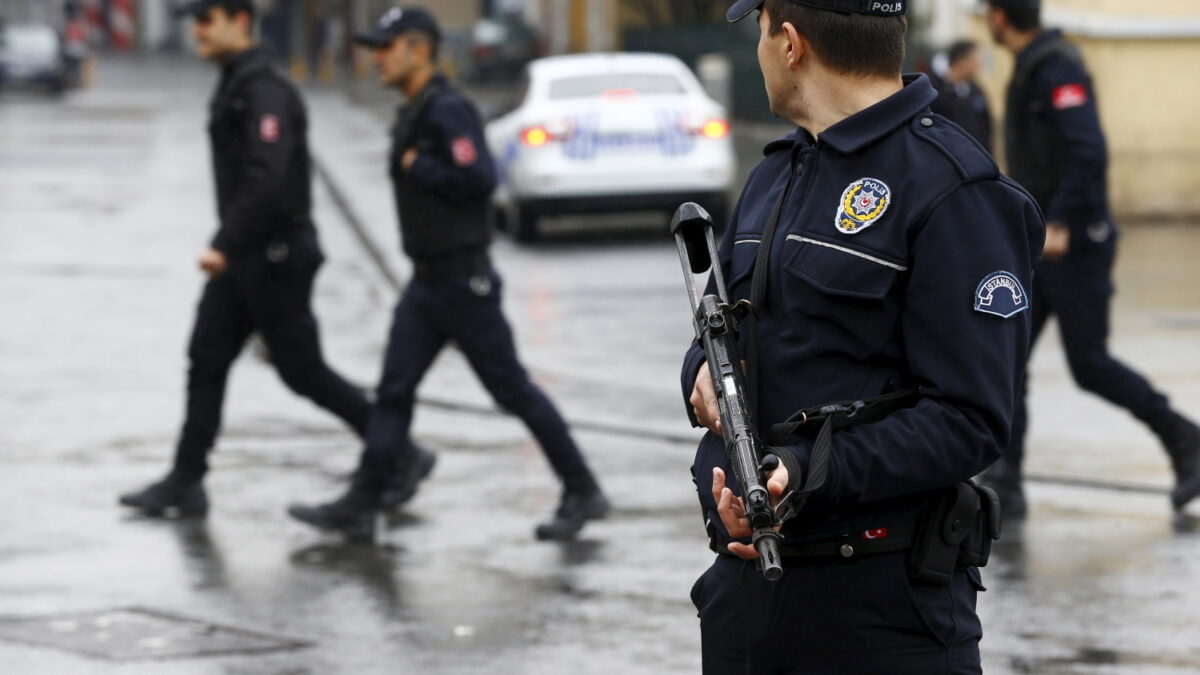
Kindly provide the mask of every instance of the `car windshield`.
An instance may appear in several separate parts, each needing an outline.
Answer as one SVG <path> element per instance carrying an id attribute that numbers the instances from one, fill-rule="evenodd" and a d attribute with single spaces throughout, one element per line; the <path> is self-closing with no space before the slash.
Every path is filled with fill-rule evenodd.
<path id="1" fill-rule="evenodd" d="M 54 32 L 48 29 L 34 28 L 11 27 L 3 31 L 0 41 L 0 45 L 6 53 L 31 55 L 52 54 L 58 50 L 57 38 Z"/>
<path id="2" fill-rule="evenodd" d="M 601 74 L 561 78 L 550 82 L 549 95 L 550 99 L 559 99 L 599 97 L 608 92 L 617 91 L 635 93 L 643 95 L 682 94 L 686 92 L 683 83 L 674 75 L 667 73 L 656 73 L 616 72 Z"/>

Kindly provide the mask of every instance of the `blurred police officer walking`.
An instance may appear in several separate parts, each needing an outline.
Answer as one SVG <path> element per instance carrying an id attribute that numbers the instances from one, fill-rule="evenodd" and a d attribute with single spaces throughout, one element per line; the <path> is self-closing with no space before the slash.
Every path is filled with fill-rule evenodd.
<path id="1" fill-rule="evenodd" d="M 277 370 L 288 387 L 339 417 L 360 435 L 364 435 L 370 411 L 365 395 L 328 368 L 322 357 L 316 320 L 310 308 L 313 280 L 323 260 L 310 210 L 310 168 L 305 107 L 295 87 L 275 69 L 253 39 L 254 6 L 250 0 L 197 0 L 180 10 L 193 16 L 198 53 L 221 66 L 221 76 L 210 106 L 210 132 L 220 225 L 210 245 L 200 256 L 199 265 L 209 276 L 200 301 L 190 343 L 186 416 L 171 472 L 164 479 L 138 492 L 121 496 L 120 503 L 152 513 L 172 509 L 186 515 L 205 513 L 208 503 L 201 481 L 208 470 L 207 457 L 219 429 L 228 372 L 252 330 L 262 335 Z"/>
<path id="2" fill-rule="evenodd" d="M 435 67 L 441 36 L 436 20 L 424 9 L 396 7 L 385 13 L 374 31 L 356 36 L 356 41 L 372 49 L 382 85 L 400 89 L 408 103 L 400 107 L 391 136 L 390 172 L 398 208 L 404 249 L 413 261 L 414 276 L 396 307 L 381 379 L 359 468 L 348 492 L 332 503 L 314 506 L 293 506 L 290 511 L 298 520 L 360 538 L 371 534 L 377 509 L 407 500 L 432 467 L 434 457 L 412 445 L 410 431 L 416 388 L 440 350 L 449 342 L 456 343 L 498 405 L 520 417 L 534 435 L 565 488 L 560 505 L 551 520 L 538 526 L 536 533 L 541 540 L 573 538 L 587 520 L 605 516 L 610 506 L 559 413 L 519 363 L 511 330 L 501 310 L 501 281 L 489 258 L 490 231 L 486 215 L 489 197 L 496 184 L 495 170 L 476 111 Z"/>
<path id="3" fill-rule="evenodd" d="M 1031 327 L 1026 294 L 1044 233 L 1037 206 L 963 130 L 929 111 L 937 95 L 925 75 L 901 76 L 906 30 L 905 3 L 852 0 L 738 0 L 726 15 L 735 22 L 760 9 L 758 55 L 773 114 L 799 125 L 792 134 L 768 144 L 741 197 L 718 254 L 734 300 L 751 299 L 754 317 L 742 334 L 760 433 L 782 461 L 767 483 L 782 516 L 784 577 L 770 582 L 756 569 L 736 485 L 725 486 L 728 466 L 712 384 L 701 348 L 694 343 L 684 360 L 682 383 L 694 422 L 709 429 L 698 449 L 693 471 L 716 559 L 691 592 L 700 618 L 705 673 L 979 673 L 981 626 L 974 607 L 995 519 L 993 494 L 967 481 L 997 459 L 1007 446 L 1015 398 L 1022 378 Z M 826 409 L 826 403 L 861 401 Z"/>
<path id="4" fill-rule="evenodd" d="M 934 87 L 938 92 L 938 97 L 931 107 L 933 111 L 958 124 L 990 152 L 992 152 L 992 118 L 986 97 L 976 80 L 982 61 L 977 45 L 970 40 L 957 41 L 935 58 L 932 64 L 930 78 Z"/>
<path id="5" fill-rule="evenodd" d="M 1174 508 L 1181 509 L 1200 494 L 1200 428 L 1171 408 L 1168 399 L 1143 377 L 1112 357 L 1108 350 L 1110 300 L 1114 291 L 1111 275 L 1118 240 L 1107 198 L 1107 148 L 1099 119 L 1093 83 L 1079 53 L 1058 31 L 1040 28 L 1040 0 L 989 0 L 988 25 L 997 42 L 1016 54 L 1015 69 L 1008 88 L 1005 139 L 1009 174 L 1035 196 L 1045 213 L 1047 228 L 1044 261 L 1038 266 L 1032 290 L 1034 340 L 1052 314 L 1057 315 L 1062 342 L 1073 377 L 1080 387 L 1126 409 L 1156 433 L 1170 458 L 1177 481 L 1171 497 Z M 1020 515 L 1026 511 L 1020 475 L 1028 422 L 1023 394 L 1017 408 L 1010 451 L 988 474 L 985 480 L 1003 495 L 1006 514 Z"/>

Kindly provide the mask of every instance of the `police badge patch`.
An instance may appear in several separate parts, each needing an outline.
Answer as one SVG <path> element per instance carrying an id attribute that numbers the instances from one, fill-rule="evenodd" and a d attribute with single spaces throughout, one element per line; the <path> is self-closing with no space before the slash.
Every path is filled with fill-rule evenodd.
<path id="1" fill-rule="evenodd" d="M 1015 276 L 1005 271 L 999 271 L 986 276 L 979 285 L 975 294 L 974 309 L 979 312 L 993 315 L 1003 318 L 1009 318 L 1028 309 L 1029 305 L 1028 299 L 1022 286 Z"/>
<path id="2" fill-rule="evenodd" d="M 884 182 L 873 178 L 862 178 L 848 186 L 841 198 L 835 222 L 836 229 L 845 234 L 856 234 L 870 227 L 884 215 L 890 205 L 891 194 L 890 189 Z"/>

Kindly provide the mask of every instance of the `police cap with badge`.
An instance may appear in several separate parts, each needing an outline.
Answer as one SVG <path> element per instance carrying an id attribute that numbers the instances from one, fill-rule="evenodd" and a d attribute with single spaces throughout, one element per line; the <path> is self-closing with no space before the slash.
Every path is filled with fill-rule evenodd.
<path id="1" fill-rule="evenodd" d="M 374 49 L 389 47 L 396 38 L 410 32 L 417 31 L 431 36 L 435 43 L 441 41 L 441 32 L 436 20 L 428 11 L 419 7 L 394 7 L 383 14 L 374 30 L 355 34 L 354 40 L 357 44 Z"/>
<path id="2" fill-rule="evenodd" d="M 836 12 L 846 14 L 859 14 L 877 16 L 904 16 L 908 0 L 786 0 L 792 3 L 816 9 Z M 740 21 L 763 4 L 763 0 L 737 0 L 726 13 L 727 22 L 734 23 Z"/>
<path id="3" fill-rule="evenodd" d="M 256 8 L 252 0 L 191 0 L 176 6 L 175 12 L 176 16 L 190 16 L 197 19 L 205 19 L 211 9 L 218 8 L 222 9 L 231 16 L 240 12 L 246 12 L 252 19 L 256 14 Z"/>

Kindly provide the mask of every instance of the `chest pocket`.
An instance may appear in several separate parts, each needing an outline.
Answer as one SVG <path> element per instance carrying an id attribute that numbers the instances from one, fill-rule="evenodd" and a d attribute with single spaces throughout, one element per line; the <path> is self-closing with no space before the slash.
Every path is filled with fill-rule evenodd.
<path id="1" fill-rule="evenodd" d="M 849 352 L 860 359 L 879 354 L 892 340 L 899 314 L 900 302 L 900 285 L 907 270 L 906 266 L 861 250 L 791 234 L 787 239 L 783 265 L 783 303 L 790 316 L 803 322 L 816 335 L 828 329 L 834 342 L 830 348 Z"/>
<path id="2" fill-rule="evenodd" d="M 738 235 L 735 239 L 731 259 L 730 273 L 727 279 L 727 287 L 734 298 L 748 298 L 750 293 L 750 282 L 755 262 L 759 249 L 760 239 L 758 234 Z M 744 283 L 744 288 L 738 286 Z"/>

